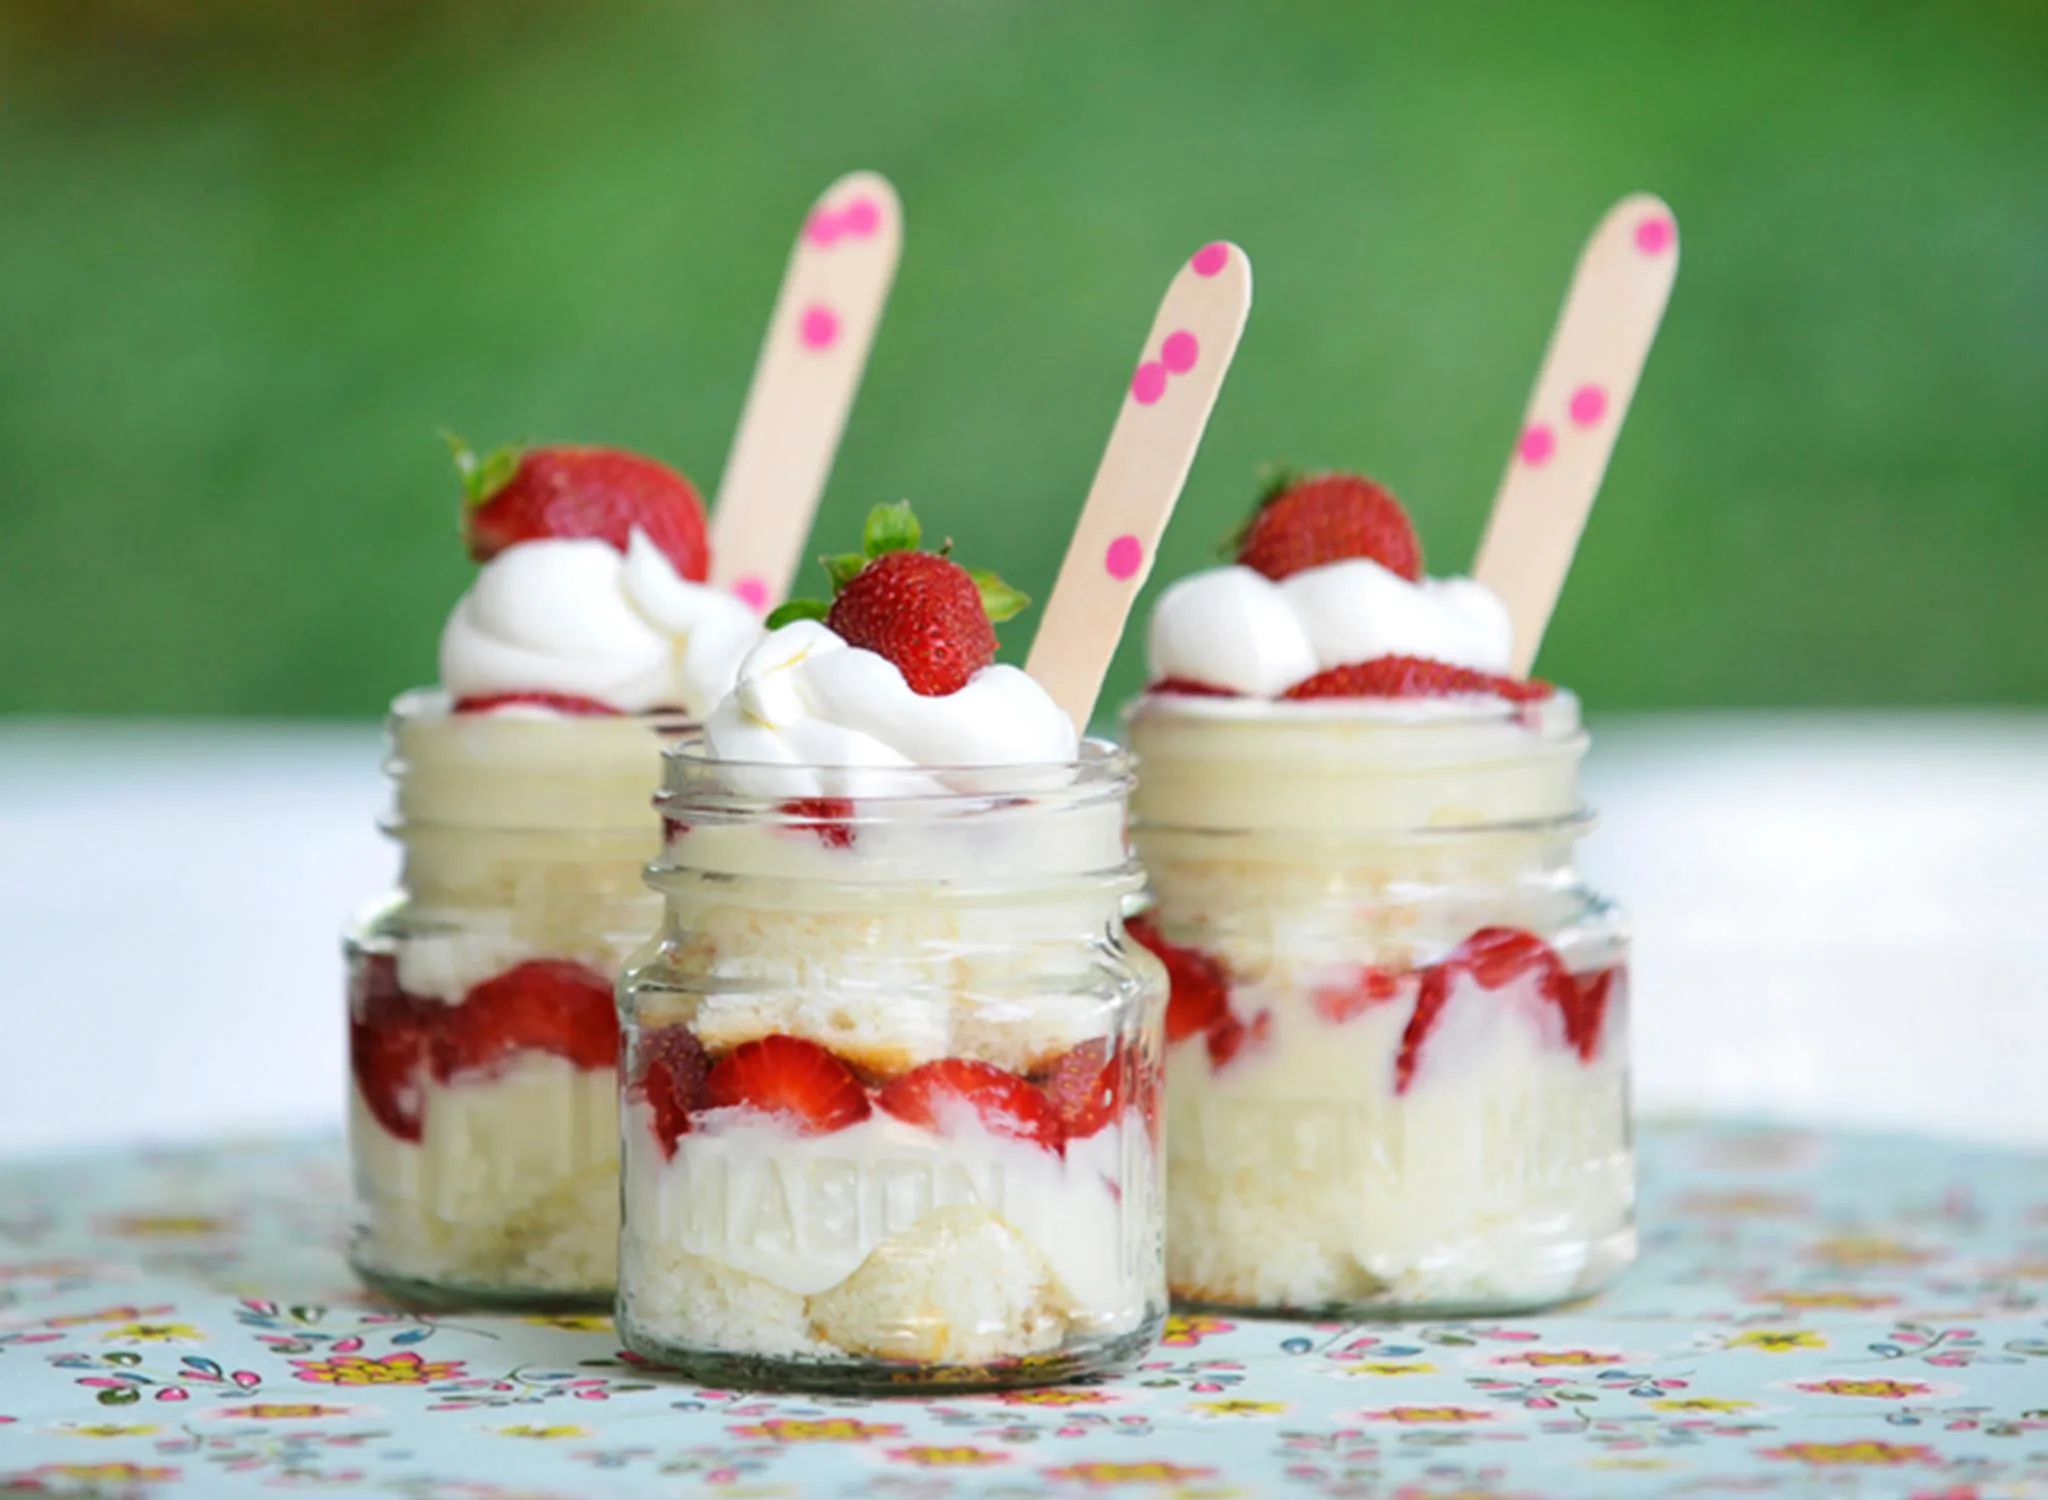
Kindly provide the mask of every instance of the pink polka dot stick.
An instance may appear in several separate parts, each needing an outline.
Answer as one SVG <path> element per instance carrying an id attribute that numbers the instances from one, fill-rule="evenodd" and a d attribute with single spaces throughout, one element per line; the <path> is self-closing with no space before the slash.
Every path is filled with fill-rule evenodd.
<path id="1" fill-rule="evenodd" d="M 1670 294 L 1678 266 L 1678 231 L 1671 209 L 1653 195 L 1637 193 L 1610 209 L 1583 249 L 1544 358 L 1473 570 L 1474 576 L 1506 601 L 1515 632 L 1514 671 L 1526 674 L 1534 662 Z"/>
<path id="2" fill-rule="evenodd" d="M 1249 260 L 1236 246 L 1218 241 L 1196 252 L 1170 285 L 1127 383 L 1121 408 L 1045 610 L 1026 668 L 1085 731 L 1137 594 L 1149 575 L 1161 536 L 1180 494 L 1248 316 L 1252 287 Z"/>
<path id="3" fill-rule="evenodd" d="M 878 174 L 861 171 L 842 178 L 825 191 L 807 214 L 790 257 L 711 516 L 712 583 L 733 590 L 763 614 L 784 599 L 799 567 L 817 504 L 825 486 L 895 274 L 902 242 L 902 211 L 892 186 Z"/>

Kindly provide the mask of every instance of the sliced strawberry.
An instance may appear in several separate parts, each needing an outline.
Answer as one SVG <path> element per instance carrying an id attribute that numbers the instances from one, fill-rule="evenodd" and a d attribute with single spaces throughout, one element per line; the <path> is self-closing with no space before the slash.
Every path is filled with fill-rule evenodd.
<path id="1" fill-rule="evenodd" d="M 542 959 L 526 961 L 471 988 L 449 1013 L 437 1047 L 436 1066 L 442 1078 L 494 1070 L 521 1051 L 538 1051 L 562 1056 L 584 1071 L 616 1066 L 620 1039 L 612 984 L 602 975 L 572 960 Z"/>
<path id="2" fill-rule="evenodd" d="M 632 531 L 641 531 L 685 579 L 703 583 L 709 572 L 708 531 L 702 502 L 689 480 L 655 460 L 620 450 L 566 445 L 496 452 L 480 459 L 457 444 L 456 455 L 465 490 L 464 528 L 472 558 L 482 563 L 508 547 L 533 540 L 595 538 L 626 552 Z"/>
<path id="3" fill-rule="evenodd" d="M 485 713 L 504 707 L 532 707 L 572 716 L 618 716 L 622 711 L 598 700 L 573 695 L 533 691 L 459 697 L 453 705 L 455 713 Z"/>
<path id="4" fill-rule="evenodd" d="M 1027 1141 L 1054 1152 L 1061 1149 L 1063 1138 L 1060 1121 L 1046 1095 L 1027 1080 L 995 1065 L 971 1059 L 945 1058 L 912 1069 L 883 1087 L 877 1099 L 878 1107 L 899 1120 L 943 1133 L 960 1110 L 971 1110 L 985 1128 L 994 1133 Z"/>
<path id="5" fill-rule="evenodd" d="M 643 1065 L 636 1087 L 652 1109 L 654 1136 L 666 1158 L 672 1157 L 678 1138 L 691 1130 L 690 1113 L 705 1104 L 705 1087 L 710 1065 L 706 1050 L 687 1025 L 672 1025 L 646 1031 L 640 1038 L 639 1050 Z"/>
<path id="6" fill-rule="evenodd" d="M 1627 972 L 1624 967 L 1616 966 L 1591 973 L 1574 976 L 1577 1004 L 1567 1015 L 1567 1034 L 1584 1062 L 1591 1062 L 1598 1056 L 1609 1005 L 1616 991 L 1626 996 Z"/>
<path id="7" fill-rule="evenodd" d="M 352 1074 L 374 1119 L 395 1138 L 416 1143 L 422 1137 L 423 1085 L 432 1055 L 434 1037 L 443 1007 L 437 1002 L 412 996 L 400 988 L 393 956 L 380 954 L 361 957 L 351 978 L 349 1046 Z"/>
<path id="8" fill-rule="evenodd" d="M 1340 698 L 1400 698 L 1487 695 L 1518 703 L 1537 702 L 1554 696 L 1555 688 L 1548 682 L 1487 673 L 1426 658 L 1411 656 L 1387 656 L 1326 669 L 1288 688 L 1281 698 L 1292 701 Z"/>
<path id="9" fill-rule="evenodd" d="M 711 1068 L 704 1085 L 705 1104 L 712 1108 L 743 1108 L 788 1117 L 804 1135 L 822 1135 L 859 1123 L 871 1114 L 869 1098 L 857 1075 L 827 1049 L 811 1041 L 778 1033 L 739 1045 Z"/>
<path id="10" fill-rule="evenodd" d="M 1542 938 L 1526 930 L 1499 926 L 1477 929 L 1444 960 L 1424 971 L 1423 986 L 1415 1011 L 1406 1030 L 1396 1064 L 1396 1091 L 1405 1093 L 1419 1064 L 1421 1050 L 1444 1008 L 1454 976 L 1468 973 L 1484 990 L 1499 990 L 1533 975 L 1538 994 L 1559 1010 L 1568 1042 L 1590 1059 L 1589 1046 L 1597 1047 L 1599 1019 L 1586 1020 L 1588 1009 L 1604 1011 L 1605 991 L 1595 1008 L 1585 1004 L 1579 987 L 1554 950 Z"/>
<path id="11" fill-rule="evenodd" d="M 1257 1050 L 1269 1040 L 1272 1021 L 1270 1010 L 1262 1010 L 1247 1023 L 1232 1014 L 1209 1029 L 1206 1043 L 1212 1069 L 1221 1070 L 1247 1047 Z"/>
<path id="12" fill-rule="evenodd" d="M 1237 690 L 1181 676 L 1169 676 L 1150 683 L 1145 689 L 1146 694 L 1212 697 L 1243 697 Z"/>
<path id="13" fill-rule="evenodd" d="M 1395 1085 L 1397 1095 L 1407 1093 L 1419 1064 L 1422 1047 L 1436 1024 L 1449 996 L 1450 972 L 1446 965 L 1434 965 L 1422 971 L 1421 985 L 1416 1006 L 1405 1029 L 1395 1063 Z"/>
<path id="14" fill-rule="evenodd" d="M 780 810 L 788 820 L 787 827 L 812 834 L 829 848 L 844 849 L 852 847 L 856 834 L 852 821 L 855 809 L 851 799 L 818 797 L 792 800 L 783 803 Z"/>
<path id="15" fill-rule="evenodd" d="M 1285 476 L 1271 489 L 1244 530 L 1238 544 L 1238 561 L 1277 582 L 1304 570 L 1354 558 L 1370 559 L 1411 582 L 1422 577 L 1422 550 L 1411 521 L 1398 501 L 1383 487 L 1361 476 L 1335 473 L 1303 478 Z"/>
<path id="16" fill-rule="evenodd" d="M 1087 1139 L 1116 1121 L 1122 1113 L 1132 1070 L 1127 1052 L 1102 1038 L 1079 1044 L 1062 1054 L 1039 1077 L 1039 1085 L 1058 1119 L 1067 1139 Z"/>
<path id="17" fill-rule="evenodd" d="M 1400 996 L 1404 976 L 1403 972 L 1367 965 L 1359 970 L 1349 983 L 1317 990 L 1314 997 L 1314 1007 L 1320 1017 L 1333 1024 L 1344 1024 L 1373 1009 L 1391 1002 Z"/>
<path id="18" fill-rule="evenodd" d="M 1229 983 L 1227 973 L 1218 961 L 1197 949 L 1166 942 L 1149 916 L 1131 917 L 1125 925 L 1129 934 L 1161 960 L 1169 973 L 1170 991 L 1166 1019 L 1166 1034 L 1169 1045 L 1202 1033 L 1229 1016 Z"/>

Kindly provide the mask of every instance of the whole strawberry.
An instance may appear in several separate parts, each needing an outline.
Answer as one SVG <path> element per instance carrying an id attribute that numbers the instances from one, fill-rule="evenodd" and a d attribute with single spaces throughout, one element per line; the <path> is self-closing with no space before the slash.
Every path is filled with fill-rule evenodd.
<path id="1" fill-rule="evenodd" d="M 803 618 L 819 619 L 850 644 L 877 653 L 895 664 L 913 691 L 926 697 L 955 694 L 994 659 L 997 646 L 994 624 L 1018 613 L 1029 601 L 990 572 L 963 568 L 945 553 L 919 550 L 922 531 L 907 501 L 873 509 L 864 528 L 862 552 L 821 559 L 835 592 L 832 601 L 802 600 L 788 602 L 768 617 L 770 630 Z"/>
<path id="2" fill-rule="evenodd" d="M 1422 548 L 1405 510 L 1387 489 L 1357 475 L 1334 473 L 1307 477 L 1285 473 L 1271 486 L 1237 540 L 1236 561 L 1277 582 L 1307 569 L 1355 558 L 1372 560 L 1413 583 L 1423 575 Z"/>
<path id="3" fill-rule="evenodd" d="M 657 461 L 619 450 L 598 447 L 554 446 L 497 450 L 480 458 L 453 438 L 449 439 L 465 491 L 463 531 L 471 557 L 482 563 L 514 544 L 543 539 L 598 538 L 625 552 L 632 530 L 641 530 L 685 579 L 703 582 L 709 573 L 709 548 L 704 506 L 689 480 Z"/>

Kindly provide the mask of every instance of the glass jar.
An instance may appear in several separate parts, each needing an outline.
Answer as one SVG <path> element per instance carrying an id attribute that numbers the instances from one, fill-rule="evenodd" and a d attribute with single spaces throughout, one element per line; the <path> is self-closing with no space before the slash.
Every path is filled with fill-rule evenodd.
<path id="1" fill-rule="evenodd" d="M 350 1262 L 369 1286 L 424 1306 L 607 1307 L 615 1286 L 618 1186 L 615 972 L 658 922 L 659 906 L 641 879 L 661 840 L 649 798 L 659 782 L 661 735 L 686 727 L 679 718 L 451 712 L 444 694 L 422 690 L 398 699 L 388 726 L 395 807 L 385 826 L 403 849 L 399 889 L 364 913 L 346 934 L 352 1083 L 349 1136 L 356 1202 Z"/>
<path id="2" fill-rule="evenodd" d="M 1131 771 L 1122 751 L 1091 742 L 1075 764 L 945 770 L 736 765 L 687 742 L 670 750 L 661 805 L 671 837 L 648 878 L 666 901 L 659 934 L 622 977 L 624 1209 L 617 1325 L 626 1347 L 706 1383 L 847 1392 L 990 1388 L 1052 1383 L 1126 1367 L 1154 1342 L 1165 1312 L 1159 1124 L 1164 975 L 1123 933 L 1123 905 L 1141 883 L 1124 833 Z"/>
<path id="3" fill-rule="evenodd" d="M 1155 905 L 1132 929 L 1165 957 L 1175 985 L 1168 1015 L 1169 1282 L 1176 1298 L 1221 1308 L 1335 1317 L 1499 1314 L 1549 1305 L 1596 1290 L 1634 1257 L 1633 1168 L 1627 1085 L 1627 926 L 1616 906 L 1589 890 L 1573 866 L 1576 843 L 1591 824 L 1578 784 L 1585 741 L 1575 698 L 1562 694 L 1533 706 L 1463 700 L 1305 703 L 1147 696 L 1126 717 L 1141 766 L 1133 826 Z"/>

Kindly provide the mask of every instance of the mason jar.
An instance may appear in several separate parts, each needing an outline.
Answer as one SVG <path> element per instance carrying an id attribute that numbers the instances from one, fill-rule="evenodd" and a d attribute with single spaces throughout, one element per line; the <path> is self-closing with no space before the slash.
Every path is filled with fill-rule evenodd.
<path id="1" fill-rule="evenodd" d="M 1123 932 L 1123 906 L 1141 882 L 1124 833 L 1131 771 L 1122 751 L 1090 742 L 1076 763 L 945 770 L 746 765 L 719 760 L 689 741 L 670 749 L 661 806 L 669 839 L 647 878 L 664 900 L 659 933 L 620 981 L 626 1076 L 621 1105 L 625 1187 L 617 1326 L 627 1348 L 707 1383 L 847 1392 L 990 1388 L 1049 1383 L 1125 1368 L 1154 1342 L 1165 1311 L 1159 1123 L 1164 974 Z"/>
<path id="2" fill-rule="evenodd" d="M 1174 982 L 1168 1017 L 1169 1280 L 1175 1297 L 1210 1307 L 1324 1317 L 1481 1315 L 1542 1308 L 1598 1289 L 1634 1257 L 1633 1174 L 1627 1074 L 1628 929 L 1618 907 L 1586 886 L 1573 861 L 1591 821 L 1579 788 L 1585 739 L 1575 698 L 1562 693 L 1530 706 L 1490 700 L 1271 702 L 1147 695 L 1126 716 L 1130 742 L 1141 759 L 1133 826 L 1154 904 L 1132 929 L 1164 957 Z"/>
<path id="3" fill-rule="evenodd" d="M 403 851 L 398 889 L 365 911 L 346 934 L 352 1091 L 348 1131 L 356 1202 L 350 1261 L 371 1287 L 418 1306 L 606 1307 L 614 1293 L 618 1212 L 616 972 L 656 924 L 660 907 L 641 879 L 661 840 L 650 799 L 659 782 L 661 737 L 684 726 L 661 716 L 568 716 L 521 710 L 453 714 L 443 693 L 419 690 L 398 699 L 388 725 L 394 805 L 384 826 Z"/>

